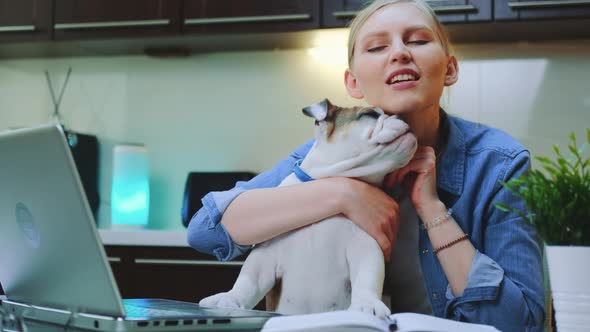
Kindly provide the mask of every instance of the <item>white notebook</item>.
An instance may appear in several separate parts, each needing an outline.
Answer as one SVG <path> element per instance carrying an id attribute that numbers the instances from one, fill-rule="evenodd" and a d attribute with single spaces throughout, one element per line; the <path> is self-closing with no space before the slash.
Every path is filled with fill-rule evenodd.
<path id="1" fill-rule="evenodd" d="M 496 328 L 487 325 L 459 322 L 455 321 L 422 314 L 410 313 L 400 313 L 394 314 L 384 320 L 368 314 L 355 311 L 336 311 L 323 313 L 303 315 L 282 316 L 274 317 L 268 320 L 263 327 L 262 332 L 285 332 L 340 331 L 344 332 L 361 331 L 408 332 L 500 332 Z"/>

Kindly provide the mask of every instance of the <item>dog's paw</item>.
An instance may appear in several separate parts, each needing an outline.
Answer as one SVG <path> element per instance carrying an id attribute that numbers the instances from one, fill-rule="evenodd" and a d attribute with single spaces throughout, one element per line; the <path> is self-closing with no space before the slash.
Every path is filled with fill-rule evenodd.
<path id="1" fill-rule="evenodd" d="M 198 305 L 209 307 L 235 308 L 244 308 L 244 305 L 240 302 L 238 298 L 233 295 L 229 292 L 225 292 L 223 293 L 219 293 L 205 298 L 200 301 Z"/>
<path id="2" fill-rule="evenodd" d="M 372 297 L 364 297 L 360 298 L 354 299 L 353 300 L 348 310 L 353 310 L 362 312 L 374 315 L 380 318 L 384 318 L 390 315 L 391 313 L 390 309 L 380 300 L 376 298 Z"/>

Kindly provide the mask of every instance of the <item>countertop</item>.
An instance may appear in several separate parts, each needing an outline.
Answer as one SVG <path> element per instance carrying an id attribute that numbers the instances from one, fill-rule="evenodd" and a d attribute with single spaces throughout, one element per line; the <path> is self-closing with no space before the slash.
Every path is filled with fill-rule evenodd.
<path id="1" fill-rule="evenodd" d="M 104 245 L 120 245 L 143 246 L 156 246 L 179 247 L 188 247 L 187 240 L 187 230 L 153 230 L 133 229 L 129 230 L 123 229 L 98 229 L 100 236 Z"/>

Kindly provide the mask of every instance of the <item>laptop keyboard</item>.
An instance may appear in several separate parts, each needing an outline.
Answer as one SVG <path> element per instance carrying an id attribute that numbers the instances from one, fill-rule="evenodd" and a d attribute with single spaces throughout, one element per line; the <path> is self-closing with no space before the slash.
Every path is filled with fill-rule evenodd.
<path id="1" fill-rule="evenodd" d="M 190 312 L 171 309 L 161 309 L 148 307 L 144 307 L 135 305 L 125 305 L 125 309 L 127 316 L 134 317 L 190 317 L 188 316 L 195 317 L 195 312 Z"/>

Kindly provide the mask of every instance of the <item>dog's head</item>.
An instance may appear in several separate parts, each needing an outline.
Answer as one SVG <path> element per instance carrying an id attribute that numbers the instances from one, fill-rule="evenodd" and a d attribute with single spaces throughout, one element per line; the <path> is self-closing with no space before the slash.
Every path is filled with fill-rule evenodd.
<path id="1" fill-rule="evenodd" d="M 316 142 L 301 166 L 316 178 L 331 176 L 342 176 L 355 177 L 374 184 L 380 184 L 387 173 L 404 166 L 410 161 L 417 147 L 417 142 L 408 125 L 396 116 L 386 115 L 381 109 L 372 107 L 358 107 L 346 108 L 334 106 L 326 99 L 322 102 L 310 106 L 303 109 L 303 113 L 315 119 L 316 129 Z"/>

